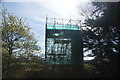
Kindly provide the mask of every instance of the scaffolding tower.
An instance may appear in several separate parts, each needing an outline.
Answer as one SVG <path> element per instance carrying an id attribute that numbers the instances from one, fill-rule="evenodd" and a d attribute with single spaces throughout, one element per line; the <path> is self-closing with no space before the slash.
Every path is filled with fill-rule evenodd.
<path id="1" fill-rule="evenodd" d="M 58 65 L 56 64 L 61 65 L 67 65 L 69 64 L 73 66 L 71 67 L 73 67 L 78 70 L 78 69 L 82 68 L 83 64 L 82 66 L 83 59 L 83 55 L 82 38 L 81 29 L 80 25 L 81 25 L 79 20 L 65 19 L 50 18 L 46 18 L 46 33 L 45 50 L 45 59 L 48 63 Z"/>

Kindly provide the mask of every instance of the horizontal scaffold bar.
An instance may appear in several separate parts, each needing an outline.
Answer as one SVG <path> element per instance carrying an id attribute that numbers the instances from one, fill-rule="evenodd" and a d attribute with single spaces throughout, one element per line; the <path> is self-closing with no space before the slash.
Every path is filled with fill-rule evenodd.
<path id="1" fill-rule="evenodd" d="M 80 26 L 74 25 L 57 25 L 47 24 L 47 29 L 52 29 L 61 30 L 65 29 L 66 30 L 80 30 Z"/>

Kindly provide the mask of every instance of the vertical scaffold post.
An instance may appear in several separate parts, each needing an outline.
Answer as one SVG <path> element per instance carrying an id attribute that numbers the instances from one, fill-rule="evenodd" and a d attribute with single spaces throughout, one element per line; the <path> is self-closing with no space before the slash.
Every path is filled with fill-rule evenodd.
<path id="1" fill-rule="evenodd" d="M 47 56 L 47 43 L 45 43 L 45 61 L 48 61 L 46 60 Z M 46 34 L 44 35 L 47 35 L 47 21 L 48 17 L 47 19 L 47 13 L 46 16 L 46 21 L 45 28 L 45 32 Z M 47 36 L 45 38 L 45 42 L 47 42 Z"/>

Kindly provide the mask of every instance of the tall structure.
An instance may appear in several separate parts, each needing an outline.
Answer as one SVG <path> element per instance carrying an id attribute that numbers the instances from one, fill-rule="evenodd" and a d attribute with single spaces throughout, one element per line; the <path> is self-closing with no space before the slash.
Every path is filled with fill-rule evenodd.
<path id="1" fill-rule="evenodd" d="M 77 70 L 81 68 L 82 68 L 83 56 L 82 38 L 80 23 L 78 20 L 72 20 L 62 19 L 50 18 L 46 18 L 46 40 L 45 49 L 46 47 L 45 56 L 45 60 L 51 64 L 60 65 L 65 65 L 70 64 L 73 68 Z"/>

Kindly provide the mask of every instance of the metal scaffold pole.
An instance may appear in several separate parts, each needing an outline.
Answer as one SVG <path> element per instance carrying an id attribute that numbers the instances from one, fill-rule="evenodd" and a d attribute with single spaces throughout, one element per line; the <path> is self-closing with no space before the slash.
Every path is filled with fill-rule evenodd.
<path id="1" fill-rule="evenodd" d="M 58 19 L 56 18 L 50 19 L 46 17 L 46 48 L 45 57 L 46 59 L 44 60 L 48 60 L 48 58 L 52 58 L 50 59 L 49 60 L 49 64 L 53 64 L 54 68 L 57 65 L 64 65 L 62 64 L 67 65 L 72 65 L 72 66 L 75 71 L 79 71 L 82 70 L 83 54 L 82 40 L 82 36 L 81 31 L 79 27 L 80 27 L 77 22 L 77 20 L 71 20 L 73 19 L 68 20 Z M 50 61 L 51 60 L 53 61 Z"/>

